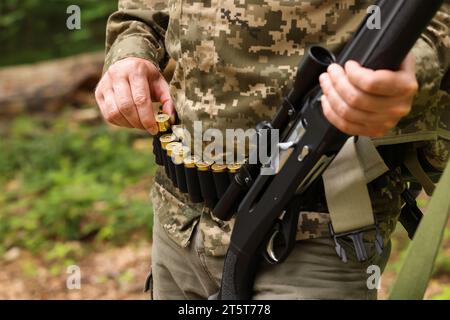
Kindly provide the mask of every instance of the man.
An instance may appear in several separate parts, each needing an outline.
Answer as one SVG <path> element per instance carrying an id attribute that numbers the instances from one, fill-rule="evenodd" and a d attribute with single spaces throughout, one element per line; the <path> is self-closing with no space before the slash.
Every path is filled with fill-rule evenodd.
<path id="1" fill-rule="evenodd" d="M 272 118 L 293 80 L 297 65 L 309 44 L 322 44 L 336 53 L 342 48 L 366 13 L 371 1 L 346 0 L 340 1 L 318 0 L 305 1 L 245 0 L 202 1 L 194 0 L 119 0 L 119 10 L 110 17 L 107 29 L 107 52 L 104 74 L 96 91 L 96 98 L 105 120 L 118 126 L 146 130 L 151 134 L 158 133 L 151 102 L 161 102 L 165 113 L 171 115 L 172 123 L 177 118 L 191 131 L 194 121 L 201 120 L 204 128 L 252 128 L 260 121 Z M 368 70 L 355 62 L 348 62 L 345 66 L 333 65 L 319 79 L 323 90 L 322 105 L 325 116 L 334 125 L 347 134 L 407 142 L 396 125 L 414 109 L 424 113 L 439 90 L 450 60 L 449 47 L 449 6 L 447 2 L 398 72 Z M 152 254 L 153 294 L 154 299 L 204 299 L 217 292 L 220 282 L 224 255 L 228 245 L 233 222 L 223 222 L 213 218 L 209 209 L 189 201 L 188 197 L 177 190 L 160 169 L 156 176 L 152 196 L 155 217 Z M 330 221 L 322 188 L 318 187 L 311 196 L 312 206 L 299 208 L 301 212 L 296 246 L 286 261 L 278 266 L 261 265 L 254 287 L 254 299 L 375 299 L 378 293 L 367 286 L 367 266 L 376 265 L 383 269 L 390 254 L 387 248 L 381 256 L 371 252 L 369 261 L 360 264 L 350 251 L 350 261 L 345 264 L 337 257 L 327 226 Z M 381 229 L 385 247 L 389 247 L 389 239 L 397 221 L 401 204 L 400 194 L 405 184 L 394 168 L 368 185 L 373 210 Z M 169 85 L 160 74 L 170 58 L 176 61 L 176 69 Z"/>

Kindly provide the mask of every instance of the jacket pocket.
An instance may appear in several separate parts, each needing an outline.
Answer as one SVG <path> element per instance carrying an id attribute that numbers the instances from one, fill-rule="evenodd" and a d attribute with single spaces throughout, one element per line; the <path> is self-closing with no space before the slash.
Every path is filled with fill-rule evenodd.
<path id="1" fill-rule="evenodd" d="M 197 210 L 188 205 L 184 202 L 179 200 L 175 195 L 158 183 L 155 183 L 151 191 L 150 195 L 153 206 L 153 211 L 157 222 L 160 223 L 171 239 L 177 244 L 182 247 L 186 247 L 189 245 L 193 230 L 201 214 L 201 210 Z"/>

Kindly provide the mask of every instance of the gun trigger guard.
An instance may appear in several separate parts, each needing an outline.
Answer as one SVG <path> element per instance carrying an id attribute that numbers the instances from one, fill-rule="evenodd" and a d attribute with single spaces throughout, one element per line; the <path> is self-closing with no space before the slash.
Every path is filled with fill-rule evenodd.
<path id="1" fill-rule="evenodd" d="M 279 264 L 285 261 L 291 252 L 296 242 L 296 238 L 298 221 L 299 213 L 295 212 L 295 210 L 288 210 L 283 214 L 281 219 L 276 222 L 272 232 L 267 243 L 265 252 L 264 256 L 270 264 Z M 281 239 L 281 246 L 278 242 L 277 250 L 275 250 L 276 243 L 277 239 Z"/>
<path id="2" fill-rule="evenodd" d="M 276 255 L 274 249 L 274 244 L 275 240 L 279 233 L 279 230 L 276 228 L 270 237 L 268 242 L 267 243 L 266 250 L 264 256 L 267 261 L 271 264 L 278 264 L 279 262 L 279 260 Z"/>

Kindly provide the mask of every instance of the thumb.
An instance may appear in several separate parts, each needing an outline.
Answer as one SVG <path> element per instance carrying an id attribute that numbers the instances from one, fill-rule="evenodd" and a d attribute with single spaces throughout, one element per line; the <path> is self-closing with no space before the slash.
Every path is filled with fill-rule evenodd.
<path id="1" fill-rule="evenodd" d="M 163 112 L 170 116 L 170 121 L 173 125 L 176 120 L 176 114 L 172 97 L 171 98 L 170 92 L 169 85 L 161 74 L 161 76 L 153 82 L 152 89 L 154 96 L 152 97 L 153 101 L 159 101 L 162 105 Z"/>

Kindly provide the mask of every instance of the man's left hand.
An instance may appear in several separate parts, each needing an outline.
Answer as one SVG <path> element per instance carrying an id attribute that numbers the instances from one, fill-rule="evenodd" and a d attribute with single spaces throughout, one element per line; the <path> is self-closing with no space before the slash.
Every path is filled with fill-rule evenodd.
<path id="1" fill-rule="evenodd" d="M 355 61 L 350 61 L 346 63 L 344 68 L 337 64 L 330 65 L 327 73 L 320 75 L 320 84 L 323 91 L 322 104 L 324 115 L 332 124 L 346 134 L 374 137 L 382 137 L 391 129 L 395 127 L 399 121 L 411 111 L 412 101 L 418 90 L 418 83 L 416 78 L 415 61 L 414 56 L 410 53 L 403 63 L 399 71 L 379 70 L 375 71 L 363 67 Z"/>

